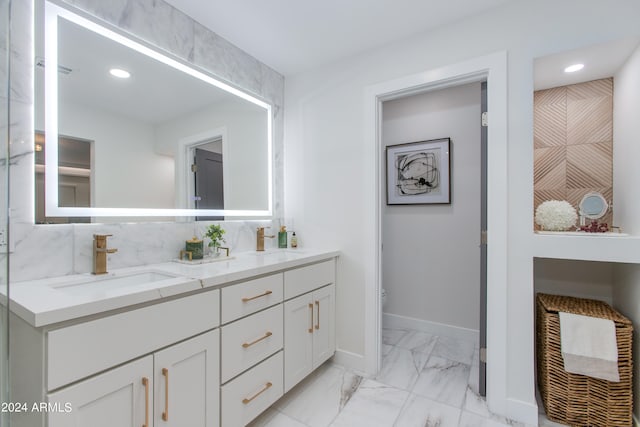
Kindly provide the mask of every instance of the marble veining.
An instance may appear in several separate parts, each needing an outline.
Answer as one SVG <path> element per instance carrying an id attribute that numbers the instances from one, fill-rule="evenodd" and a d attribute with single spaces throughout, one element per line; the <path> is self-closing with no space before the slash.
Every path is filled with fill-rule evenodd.
<path id="1" fill-rule="evenodd" d="M 122 18 L 130 0 L 110 0 L 108 3 L 103 0 L 65 0 L 66 3 L 91 12 L 93 15 L 113 24 L 119 23 Z"/>
<path id="2" fill-rule="evenodd" d="M 470 384 L 477 383 L 478 371 L 458 362 L 441 358 L 432 352 L 422 372 L 425 388 L 433 388 L 438 399 L 422 395 L 422 390 L 417 383 L 413 390 L 404 390 L 378 380 L 382 373 L 391 371 L 389 365 L 398 365 L 394 358 L 385 357 L 382 362 L 382 368 L 376 380 L 365 380 L 340 366 L 329 362 L 324 364 L 249 425 L 251 427 L 325 427 L 334 426 L 367 427 L 373 426 L 396 427 L 524 427 L 523 425 L 492 414 L 488 409 L 485 400 L 477 394 L 477 385 L 474 390 Z M 448 337 L 434 336 L 427 337 L 421 332 L 404 329 L 392 329 L 384 328 L 383 333 L 389 341 L 394 341 L 397 345 L 383 344 L 389 355 L 399 349 L 411 353 L 410 349 L 398 347 L 402 343 L 410 348 L 415 344 L 440 340 L 448 342 Z M 347 393 L 346 403 L 337 404 L 336 393 L 340 389 Z M 455 391 L 445 392 L 439 384 L 455 383 Z M 458 342 L 458 348 L 474 347 L 474 342 Z M 473 356 L 472 367 L 477 365 L 477 356 Z M 342 378 L 344 382 L 339 388 L 337 378 Z M 433 381 L 437 375 L 440 381 Z"/>
<path id="3" fill-rule="evenodd" d="M 470 370 L 470 366 L 459 362 L 442 358 L 432 354 L 421 373 L 413 389 L 413 393 L 441 402 L 449 404 L 456 407 L 461 407 L 463 403 L 467 387 Z"/>
<path id="4" fill-rule="evenodd" d="M 340 366 L 328 363 L 322 366 L 299 384 L 293 390 L 274 405 L 280 411 L 310 427 L 326 427 L 348 403 L 362 381 L 362 377 L 356 375 Z M 309 401 L 317 402 L 313 405 L 308 405 Z"/>
<path id="5" fill-rule="evenodd" d="M 11 86 L 9 90 L 11 102 L 17 101 L 22 103 L 33 104 L 33 73 L 34 59 L 31 54 L 32 32 L 31 34 L 32 22 L 27 21 L 33 19 L 33 1 L 13 1 L 11 4 L 11 20 L 10 25 L 11 37 L 9 49 L 10 49 L 11 61 L 9 73 L 11 80 Z M 23 120 L 22 114 L 16 116 L 13 111 L 12 106 L 11 121 L 16 119 Z M 31 118 L 28 114 L 26 118 Z"/>
<path id="6" fill-rule="evenodd" d="M 382 338 L 383 344 L 390 345 L 392 346 L 397 344 L 409 331 L 404 329 L 382 328 Z"/>
<path id="7" fill-rule="evenodd" d="M 179 252 L 184 246 L 184 242 L 194 236 L 203 238 L 206 227 L 215 222 L 190 222 L 162 222 L 95 224 L 20 226 L 12 228 L 12 239 L 15 244 L 15 251 L 10 258 L 13 281 L 17 282 L 42 278 L 91 272 L 92 266 L 92 254 L 93 234 L 113 234 L 109 239 L 109 247 L 119 249 L 116 253 L 108 255 L 108 269 L 115 269 L 166 262 L 178 257 Z M 225 232 L 226 246 L 230 247 L 232 252 L 241 252 L 255 250 L 255 228 L 257 224 L 274 227 L 274 221 L 230 221 L 222 223 Z M 274 241 L 267 241 L 266 248 L 274 247 Z"/>
<path id="8" fill-rule="evenodd" d="M 460 409 L 441 403 L 433 401 L 418 395 L 412 394 L 408 399 L 398 419 L 393 426 L 398 427 L 457 427 L 461 411 Z"/>
<path id="9" fill-rule="evenodd" d="M 382 367 L 375 379 L 382 383 L 406 390 L 411 390 L 422 370 L 430 354 L 406 349 L 396 346 L 385 356 Z"/>
<path id="10" fill-rule="evenodd" d="M 403 405 L 409 395 L 407 391 L 397 389 L 372 380 L 364 380 L 349 402 L 330 425 L 332 427 L 355 427 L 359 426 L 376 427 L 385 427 L 392 426 L 395 420 L 399 415 Z"/>
<path id="11" fill-rule="evenodd" d="M 432 352 L 438 341 L 438 337 L 428 333 L 420 331 L 409 331 L 404 335 L 403 335 L 396 345 L 401 348 L 404 348 L 413 351 L 429 354 Z"/>
<path id="12" fill-rule="evenodd" d="M 439 336 L 436 344 L 433 349 L 433 354 L 439 357 L 459 362 L 463 364 L 470 365 L 472 362 L 474 353 L 475 345 L 473 342 L 461 340 L 460 339 L 444 336 Z"/>
<path id="13" fill-rule="evenodd" d="M 194 31 L 195 21 L 166 2 L 159 0 L 129 0 L 117 25 L 156 46 L 168 51 L 181 58 L 189 61 L 193 61 Z"/>

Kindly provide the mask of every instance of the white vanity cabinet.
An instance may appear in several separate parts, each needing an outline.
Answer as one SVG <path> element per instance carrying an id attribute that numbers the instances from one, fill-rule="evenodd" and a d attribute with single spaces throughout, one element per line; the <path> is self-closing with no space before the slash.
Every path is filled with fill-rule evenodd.
<path id="1" fill-rule="evenodd" d="M 294 270 L 285 273 L 285 295 L 294 296 L 301 292 L 307 292 L 286 301 L 284 305 L 284 332 L 285 336 L 284 355 L 285 359 L 284 372 L 284 387 L 285 393 L 289 390 L 335 353 L 335 273 L 334 260 L 324 262 Z"/>
<path id="2" fill-rule="evenodd" d="M 219 330 L 217 329 L 160 351 L 154 354 L 154 414 L 153 418 L 156 426 L 169 427 L 215 427 L 219 425 L 219 362 L 220 358 L 219 335 Z"/>
<path id="3" fill-rule="evenodd" d="M 194 427 L 243 426 L 249 423 L 295 385 L 335 353 L 335 275 L 336 253 L 301 257 L 290 263 L 275 263 L 265 269 L 261 264 L 253 272 L 221 280 L 207 276 L 199 278 L 201 288 L 154 301 L 138 301 L 138 305 L 113 309 L 103 312 L 72 308 L 79 316 L 39 326 L 12 312 L 12 351 L 21 356 L 11 359 L 13 400 L 45 406 L 44 410 L 12 414 L 12 426 L 19 427 L 154 427 Z"/>
<path id="4" fill-rule="evenodd" d="M 153 356 L 148 356 L 66 388 L 58 392 L 50 393 L 47 400 L 49 404 L 55 405 L 56 410 L 48 413 L 48 427 L 78 427 L 82 426 L 105 427 L 117 426 L 124 427 L 138 427 L 146 425 L 151 426 L 153 422 L 152 418 L 153 402 L 150 395 L 153 384 Z"/>
<path id="5" fill-rule="evenodd" d="M 55 406 L 58 410 L 49 414 L 48 427 L 110 426 L 133 427 L 171 426 L 212 427 L 218 426 L 218 396 L 219 330 L 214 330 L 158 352 L 49 394 L 47 401 Z"/>

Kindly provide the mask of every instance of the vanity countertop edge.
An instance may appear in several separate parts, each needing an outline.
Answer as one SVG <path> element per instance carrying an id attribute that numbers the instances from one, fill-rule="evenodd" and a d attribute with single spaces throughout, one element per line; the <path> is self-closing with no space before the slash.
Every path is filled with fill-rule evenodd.
<path id="1" fill-rule="evenodd" d="M 112 290 L 107 289 L 105 295 L 67 295 L 57 289 L 75 281 L 95 279 L 88 273 L 17 282 L 12 284 L 9 305 L 10 310 L 33 327 L 40 328 L 88 316 L 104 314 L 116 310 L 151 302 L 158 303 L 168 298 L 204 289 L 215 289 L 247 279 L 336 258 L 341 254 L 339 250 L 317 250 L 306 249 L 298 251 L 269 251 L 264 253 L 252 252 L 237 253 L 232 260 L 194 265 L 187 265 L 171 261 L 154 264 L 123 268 L 112 271 L 109 276 L 123 276 L 149 272 L 170 273 L 172 277 L 142 287 L 134 286 Z"/>

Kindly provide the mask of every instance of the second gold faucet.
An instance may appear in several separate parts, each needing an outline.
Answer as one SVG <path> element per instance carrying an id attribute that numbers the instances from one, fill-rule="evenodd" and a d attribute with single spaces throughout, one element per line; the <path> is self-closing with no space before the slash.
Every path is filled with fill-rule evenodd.
<path id="1" fill-rule="evenodd" d="M 264 239 L 267 238 L 273 238 L 276 236 L 272 235 L 265 235 L 265 228 L 271 228 L 269 227 L 258 227 L 257 230 L 257 242 L 256 251 L 264 251 Z"/>

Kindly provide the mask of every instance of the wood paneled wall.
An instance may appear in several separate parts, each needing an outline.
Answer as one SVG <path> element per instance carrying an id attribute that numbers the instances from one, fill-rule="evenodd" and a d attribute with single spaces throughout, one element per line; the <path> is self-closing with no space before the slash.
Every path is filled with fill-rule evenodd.
<path id="1" fill-rule="evenodd" d="M 592 191 L 601 192 L 610 203 L 613 198 L 613 78 L 608 78 L 579 84 L 543 90 L 534 92 L 534 209 L 545 200 L 566 200 L 578 210 L 578 205 L 585 194 Z M 600 220 L 611 226 L 612 209 Z"/>

